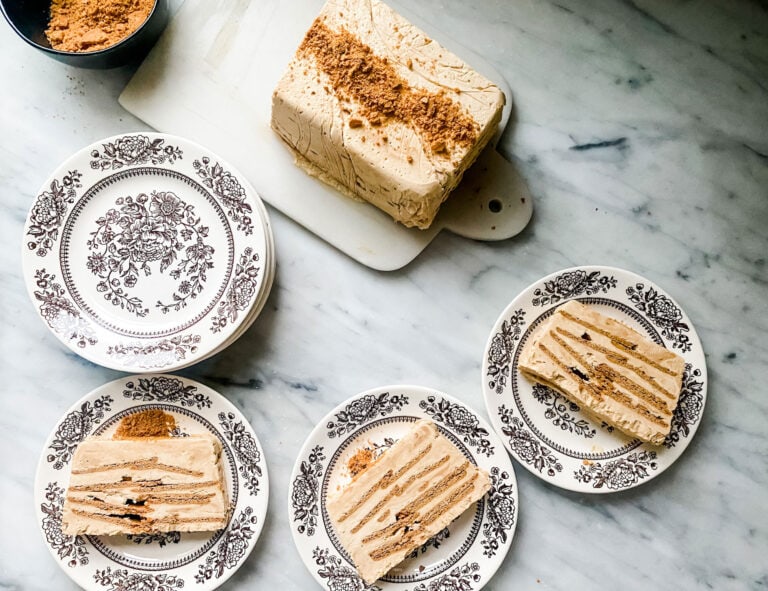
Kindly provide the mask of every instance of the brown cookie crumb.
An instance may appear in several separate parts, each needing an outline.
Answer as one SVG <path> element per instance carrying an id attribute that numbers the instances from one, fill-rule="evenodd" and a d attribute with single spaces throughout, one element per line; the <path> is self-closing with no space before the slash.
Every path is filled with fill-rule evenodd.
<path id="1" fill-rule="evenodd" d="M 128 439 L 146 437 L 169 437 L 171 432 L 176 428 L 176 422 L 173 416 L 159 409 L 150 409 L 126 416 L 120 422 L 114 434 L 113 439 Z"/>
<path id="2" fill-rule="evenodd" d="M 413 126 L 423 138 L 425 146 L 442 149 L 433 153 L 448 157 L 454 145 L 469 147 L 477 140 L 479 129 L 478 123 L 443 91 L 434 92 L 412 86 L 402 78 L 388 60 L 374 54 L 373 50 L 344 28 L 337 31 L 331 30 L 320 20 L 316 20 L 305 37 L 298 52 L 315 60 L 319 69 L 328 76 L 336 95 L 343 101 L 352 101 L 360 105 L 360 114 L 373 125 L 392 119 Z M 356 118 L 349 121 L 350 128 L 359 127 L 363 123 Z M 409 58 L 407 65 L 411 69 L 414 63 Z"/>
<path id="3" fill-rule="evenodd" d="M 347 464 L 348 469 L 352 478 L 356 477 L 360 473 L 371 465 L 374 460 L 374 455 L 372 450 L 368 448 L 361 448 L 350 458 Z"/>

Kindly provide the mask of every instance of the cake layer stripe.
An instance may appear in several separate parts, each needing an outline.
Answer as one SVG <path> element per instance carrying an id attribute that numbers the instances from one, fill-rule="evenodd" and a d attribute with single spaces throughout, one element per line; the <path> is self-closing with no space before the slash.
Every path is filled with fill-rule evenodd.
<path id="1" fill-rule="evenodd" d="M 123 515 L 111 514 L 105 514 L 82 511 L 76 508 L 71 508 L 72 513 L 82 518 L 119 525 L 127 533 L 143 533 L 148 531 L 157 520 L 149 519 L 142 519 L 141 516 L 128 513 Z M 184 531 L 193 531 L 188 526 L 207 524 L 213 524 L 219 526 L 211 529 L 218 529 L 226 525 L 226 520 L 218 517 L 177 517 L 164 520 L 164 524 L 172 527 L 187 526 Z M 172 529 L 162 531 L 173 531 Z"/>
<path id="2" fill-rule="evenodd" d="M 184 468 L 177 466 L 161 463 L 157 457 L 150 457 L 152 458 L 141 459 L 128 462 L 116 463 L 93 467 L 85 469 L 72 470 L 72 475 L 80 475 L 97 473 L 116 470 L 133 470 L 137 471 L 155 469 L 173 473 L 183 474 L 198 477 L 203 477 L 203 472 Z"/>
<path id="3" fill-rule="evenodd" d="M 70 485 L 68 490 L 74 492 L 99 491 L 101 492 L 110 491 L 116 491 L 145 492 L 148 490 L 157 491 L 180 490 L 188 490 L 213 486 L 217 486 L 220 482 L 215 480 L 191 483 L 163 483 L 159 480 L 132 481 L 128 480 L 123 482 L 82 485 Z"/>

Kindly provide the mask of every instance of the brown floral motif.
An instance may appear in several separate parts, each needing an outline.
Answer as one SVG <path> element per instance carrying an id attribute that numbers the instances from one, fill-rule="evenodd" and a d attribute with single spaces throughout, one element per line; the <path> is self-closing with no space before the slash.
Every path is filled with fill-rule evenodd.
<path id="1" fill-rule="evenodd" d="M 209 230 L 195 213 L 193 205 L 187 204 L 171 192 L 152 191 L 151 195 L 139 194 L 135 199 L 130 196 L 116 198 L 116 208 L 112 208 L 96 221 L 97 228 L 86 243 L 89 251 L 86 267 L 101 280 L 96 288 L 108 302 L 140 317 L 146 316 L 149 312 L 140 298 L 129 296 L 129 290 L 136 286 L 140 277 L 152 275 L 151 263 L 159 260 L 159 273 L 163 273 L 176 263 L 169 275 L 176 280 L 182 279 L 168 302 L 157 301 L 156 305 L 162 312 L 177 311 L 186 306 L 189 299 L 194 299 L 203 289 L 207 270 L 213 267 L 214 248 L 204 242 Z"/>
<path id="2" fill-rule="evenodd" d="M 474 583 L 478 583 L 482 578 L 479 573 L 480 567 L 478 563 L 475 562 L 471 563 L 467 563 L 461 566 L 457 566 L 447 573 L 427 584 L 423 583 L 413 588 L 413 591 L 472 591 Z"/>
<path id="3" fill-rule="evenodd" d="M 183 579 L 177 576 L 165 573 L 153 574 L 130 572 L 126 569 L 117 569 L 113 571 L 111 567 L 102 570 L 97 569 L 93 575 L 95 582 L 110 591 L 170 591 L 183 588 L 185 583 Z"/>
<path id="4" fill-rule="evenodd" d="M 253 231 L 253 223 L 251 218 L 252 208 L 250 204 L 246 202 L 247 193 L 234 175 L 227 171 L 218 163 L 211 165 L 209 157 L 204 157 L 200 160 L 194 160 L 193 166 L 204 185 L 210 189 L 218 198 L 221 204 L 225 207 L 230 218 L 237 223 L 237 230 L 249 236 Z"/>
<path id="5" fill-rule="evenodd" d="M 488 522 L 483 525 L 483 535 L 485 539 L 481 542 L 484 556 L 493 557 L 500 547 L 508 541 L 508 532 L 514 527 L 516 510 L 514 495 L 514 485 L 510 482 L 511 476 L 507 471 L 500 471 L 497 466 L 490 469 L 491 489 L 488 494 L 487 509 Z"/>
<path id="6" fill-rule="evenodd" d="M 599 270 L 589 273 L 580 269 L 563 273 L 544 283 L 543 287 L 534 289 L 533 306 L 545 306 L 558 303 L 563 300 L 583 295 L 593 295 L 601 291 L 606 293 L 617 285 L 617 280 L 612 276 L 604 276 Z"/>
<path id="7" fill-rule="evenodd" d="M 162 368 L 187 358 L 187 354 L 196 354 L 202 336 L 193 334 L 179 335 L 144 345 L 137 344 L 131 345 L 120 344 L 107 346 L 107 354 L 126 365 L 137 365 L 147 368 Z"/>
<path id="8" fill-rule="evenodd" d="M 257 495 L 259 491 L 259 479 L 262 475 L 262 470 L 259 464 L 261 460 L 261 453 L 254 438 L 246 427 L 243 421 L 235 421 L 236 415 L 231 412 L 227 413 L 221 412 L 218 417 L 223 434 L 232 445 L 235 455 L 240 464 L 238 470 L 244 480 L 244 485 L 249 491 L 251 495 Z"/>
<path id="9" fill-rule="evenodd" d="M 180 379 L 163 376 L 148 378 L 139 378 L 135 383 L 132 381 L 126 382 L 123 397 L 138 401 L 148 402 L 150 401 L 179 404 L 183 407 L 210 408 L 212 402 L 208 396 L 198 391 L 195 385 L 185 385 Z"/>
<path id="10" fill-rule="evenodd" d="M 128 166 L 151 163 L 155 165 L 164 163 L 173 164 L 178 159 L 182 159 L 183 153 L 181 149 L 175 146 L 165 145 L 165 140 L 161 138 L 151 140 L 145 135 L 138 134 L 123 136 L 115 141 L 102 144 L 102 150 L 94 150 L 90 153 L 93 159 L 90 163 L 91 168 L 97 170 L 118 169 Z"/>
<path id="11" fill-rule="evenodd" d="M 248 246 L 241 255 L 236 267 L 234 276 L 230 283 L 225 296 L 220 302 L 216 313 L 213 317 L 211 329 L 212 333 L 218 333 L 230 323 L 236 323 L 239 313 L 248 309 L 251 301 L 256 294 L 260 268 L 257 264 L 261 257 Z"/>
<path id="12" fill-rule="evenodd" d="M 368 394 L 353 401 L 342 410 L 336 414 L 336 420 L 328 422 L 327 426 L 329 438 L 339 437 L 356 429 L 373 418 L 386 416 L 397 410 L 401 409 L 409 401 L 405 395 L 391 395 L 388 391 L 378 395 Z"/>
<path id="13" fill-rule="evenodd" d="M 529 430 L 525 429 L 521 419 L 513 415 L 513 411 L 502 405 L 499 410 L 500 419 L 503 424 L 502 433 L 508 437 L 511 449 L 520 460 L 531 465 L 541 474 L 545 469 L 548 476 L 554 477 L 556 472 L 560 472 L 564 469 L 561 463 L 549 448 L 541 444 L 538 440 Z"/>
<path id="14" fill-rule="evenodd" d="M 476 415 L 462 405 L 453 403 L 443 398 L 437 401 L 435 396 L 428 396 L 426 400 L 420 401 L 419 405 L 434 421 L 444 423 L 453 431 L 462 437 L 463 442 L 476 448 L 478 452 L 489 457 L 493 456 L 494 448 L 488 438 L 488 431 L 479 425 L 479 420 Z"/>
<path id="15" fill-rule="evenodd" d="M 31 210 L 27 235 L 32 236 L 32 240 L 26 244 L 29 250 L 36 251 L 36 256 L 45 257 L 58 239 L 60 227 L 70 204 L 74 202 L 76 195 L 76 190 L 82 186 L 80 179 L 82 174 L 76 170 L 68 172 L 61 180 L 55 179 L 51 182 L 49 189 L 39 194 Z"/>
<path id="16" fill-rule="evenodd" d="M 581 466 L 578 471 L 574 472 L 574 478 L 578 481 L 584 483 L 591 483 L 593 488 L 601 488 L 605 486 L 613 490 L 617 490 L 633 486 L 643 479 L 649 476 L 650 470 L 656 470 L 658 466 L 656 462 L 656 452 L 644 450 L 639 452 L 634 452 L 623 458 L 603 464 L 596 462 L 586 466 Z"/>
<path id="17" fill-rule="evenodd" d="M 237 517 L 232 519 L 225 533 L 215 549 L 210 552 L 206 558 L 205 563 L 200 565 L 198 573 L 195 577 L 196 583 L 202 583 L 213 578 L 219 579 L 224 573 L 225 569 L 230 569 L 236 567 L 239 561 L 245 556 L 249 541 L 256 534 L 252 526 L 256 525 L 258 520 L 256 515 L 252 515 L 253 507 L 246 506 Z"/>
<path id="18" fill-rule="evenodd" d="M 126 538 L 136 544 L 141 545 L 141 544 L 148 545 L 157 543 L 161 548 L 169 544 L 178 544 L 181 538 L 180 532 L 159 532 L 157 533 L 127 534 Z"/>
<path id="19" fill-rule="evenodd" d="M 93 328 L 89 322 L 81 316 L 80 312 L 76 307 L 66 296 L 67 292 L 56 280 L 55 274 L 48 274 L 45 268 L 35 271 L 36 286 L 40 289 L 34 291 L 35 298 L 41 303 L 39 310 L 41 315 L 53 332 L 68 341 L 75 341 L 78 348 L 83 348 L 89 345 L 95 345 L 98 341 Z"/>
<path id="20" fill-rule="evenodd" d="M 704 382 L 700 380 L 702 373 L 700 369 L 694 369 L 691 364 L 686 364 L 682 381 L 682 387 L 677 406 L 673 414 L 670 434 L 666 437 L 663 445 L 669 449 L 675 446 L 682 437 L 689 437 L 691 430 L 691 426 L 699 420 L 704 406 L 704 397 L 703 392 Z"/>
<path id="21" fill-rule="evenodd" d="M 298 533 L 310 536 L 314 535 L 317 526 L 319 513 L 318 504 L 320 487 L 318 482 L 323 475 L 323 462 L 326 458 L 323 447 L 318 445 L 312 449 L 307 459 L 302 461 L 299 473 L 294 480 L 291 492 L 291 502 L 293 509 L 293 520 L 301 522 L 297 529 Z"/>
<path id="22" fill-rule="evenodd" d="M 582 436 L 586 438 L 591 438 L 595 436 L 596 430 L 591 427 L 591 423 L 584 419 L 578 419 L 574 414 L 580 412 L 579 406 L 567 399 L 559 393 L 541 384 L 536 383 L 533 387 L 532 396 L 540 403 L 546 407 L 544 415 L 546 419 L 551 420 L 552 424 L 562 430 Z"/>
<path id="23" fill-rule="evenodd" d="M 54 452 L 47 456 L 47 461 L 53 464 L 54 469 L 59 470 L 69 462 L 78 444 L 88 436 L 95 425 L 100 423 L 106 412 L 110 412 L 113 399 L 108 395 L 103 395 L 93 402 L 87 401 L 82 404 L 79 410 L 75 410 L 67 414 L 57 428 L 49 448 Z"/>
<path id="24" fill-rule="evenodd" d="M 61 527 L 64 498 L 64 489 L 58 486 L 56 482 L 47 484 L 45 498 L 47 502 L 41 504 L 41 510 L 44 515 L 41 524 L 47 543 L 55 551 L 60 560 L 67 560 L 67 565 L 71 567 L 87 565 L 89 561 L 87 548 L 84 539 L 80 536 L 67 535 L 62 532 Z"/>
<path id="25" fill-rule="evenodd" d="M 326 580 L 329 591 L 381 591 L 381 588 L 375 585 L 366 585 L 355 569 L 344 564 L 341 558 L 333 554 L 327 549 L 322 549 L 316 546 L 313 550 L 313 559 L 316 565 L 322 567 L 316 572 L 320 577 Z"/>
<path id="26" fill-rule="evenodd" d="M 513 349 L 516 342 L 520 339 L 525 322 L 524 318 L 525 314 L 524 310 L 520 309 L 514 312 L 510 318 L 503 321 L 499 332 L 494 335 L 489 348 L 487 376 L 490 378 L 488 384 L 490 388 L 498 394 L 502 393 L 508 382 Z"/>
<path id="27" fill-rule="evenodd" d="M 689 352 L 693 346 L 690 336 L 686 334 L 691 328 L 682 321 L 682 311 L 667 297 L 651 287 L 646 290 L 644 284 L 638 282 L 635 286 L 631 286 L 626 289 L 626 293 L 637 309 L 646 314 L 650 321 L 660 329 L 662 336 L 672 342 L 672 347 L 679 349 L 683 352 Z"/>

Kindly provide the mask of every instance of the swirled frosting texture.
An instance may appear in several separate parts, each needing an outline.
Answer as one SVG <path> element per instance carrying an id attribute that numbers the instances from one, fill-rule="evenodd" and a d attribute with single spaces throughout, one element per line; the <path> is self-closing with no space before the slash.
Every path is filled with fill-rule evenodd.
<path id="1" fill-rule="evenodd" d="M 429 228 L 441 205 L 497 129 L 505 99 L 500 89 L 378 0 L 329 0 L 311 27 L 273 94 L 271 125 L 293 151 L 299 166 L 351 197 L 368 201 L 408 227 Z"/>

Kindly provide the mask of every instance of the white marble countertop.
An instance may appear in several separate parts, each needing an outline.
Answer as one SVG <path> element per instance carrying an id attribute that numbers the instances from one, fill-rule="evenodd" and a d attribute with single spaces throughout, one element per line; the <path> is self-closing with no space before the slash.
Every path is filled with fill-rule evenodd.
<path id="1" fill-rule="evenodd" d="M 555 270 L 578 264 L 603 264 L 630 269 L 658 283 L 683 305 L 699 332 L 708 357 L 709 395 L 701 428 L 681 459 L 663 475 L 630 492 L 588 497 L 549 487 L 518 466 L 520 519 L 511 552 L 486 589 L 765 589 L 768 585 L 768 455 L 766 383 L 768 364 L 768 12 L 760 2 L 564 1 L 560 2 L 424 0 L 411 9 L 456 39 L 467 40 L 507 78 L 515 94 L 517 123 L 499 144 L 527 178 L 536 203 L 533 222 L 519 237 L 491 245 L 442 234 L 409 267 L 387 274 L 360 266 L 271 208 L 279 262 L 276 283 L 263 314 L 239 341 L 211 359 L 181 372 L 218 390 L 242 409 L 263 442 L 272 480 L 267 522 L 254 552 L 224 589 L 318 589 L 294 548 L 287 522 L 289 474 L 301 445 L 314 424 L 337 403 L 362 390 L 390 383 L 424 384 L 463 399 L 485 415 L 480 387 L 482 351 L 493 323 L 506 304 L 529 283 Z M 31 500 L 34 472 L 47 434 L 74 400 L 121 374 L 92 365 L 64 349 L 37 317 L 21 280 L 20 255 L 24 218 L 40 185 L 63 159 L 91 141 L 122 132 L 147 129 L 115 102 L 134 69 L 82 71 L 59 64 L 25 46 L 4 23 L 0 27 L 1 131 L 0 298 L 5 315 L 0 334 L 1 405 L 0 434 L 5 464 L 0 473 L 3 533 L 0 537 L 0 589 L 74 589 L 42 543 Z"/>

